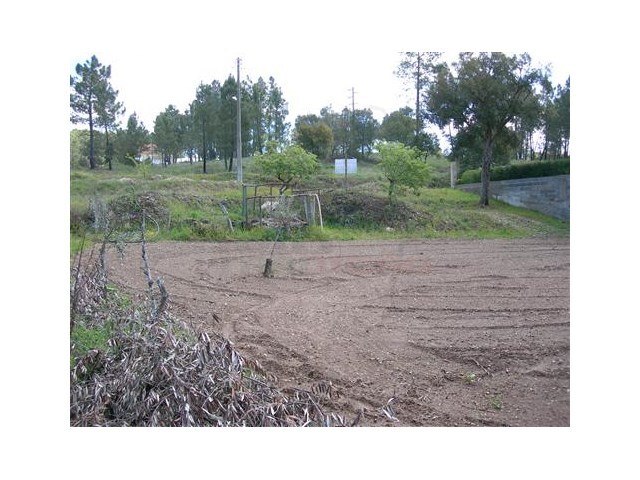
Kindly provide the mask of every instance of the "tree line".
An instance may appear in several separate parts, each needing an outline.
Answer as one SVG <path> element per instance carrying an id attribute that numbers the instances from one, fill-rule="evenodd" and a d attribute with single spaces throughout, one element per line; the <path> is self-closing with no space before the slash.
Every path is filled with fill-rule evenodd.
<path id="1" fill-rule="evenodd" d="M 262 155 L 267 151 L 267 145 L 281 151 L 292 142 L 320 159 L 343 157 L 367 158 L 371 155 L 378 140 L 401 143 L 425 154 L 440 153 L 440 142 L 433 130 L 437 128 L 450 145 L 449 158 L 458 162 L 461 171 L 481 166 L 483 189 L 481 204 L 488 204 L 488 187 L 491 166 L 521 160 L 568 158 L 570 142 L 570 78 L 562 85 L 552 85 L 550 69 L 534 67 L 531 57 L 527 53 L 511 55 L 498 52 L 462 52 L 454 62 L 445 62 L 440 52 L 404 52 L 395 72 L 415 94 L 415 104 L 390 113 L 379 123 L 369 109 L 344 108 L 339 113 L 326 106 L 318 114 L 310 113 L 296 117 L 293 131 L 287 122 L 288 104 L 281 89 L 271 76 L 266 82 L 261 76 L 255 83 L 247 76 L 238 88 L 237 80 L 231 75 L 222 83 L 216 80 L 197 86 L 194 99 L 183 112 L 170 104 L 156 119 L 151 135 L 133 113 L 129 118 L 125 129 L 119 128 L 118 118 L 125 111 L 109 81 L 111 66 L 102 66 L 95 56 L 76 67 L 76 76 L 71 78 L 71 121 L 89 125 L 88 159 L 90 168 L 96 168 L 96 136 L 102 140 L 103 156 L 110 168 L 114 155 L 124 160 L 136 158 L 145 143 L 154 142 L 166 164 L 183 157 L 202 162 L 205 173 L 207 160 L 221 159 L 227 170 L 232 171 L 235 151 L 238 91 L 242 100 L 241 130 L 242 150 L 245 156 Z"/>
<path id="2" fill-rule="evenodd" d="M 77 144 L 77 149 L 72 149 L 72 163 L 82 164 L 82 157 L 87 157 L 90 169 L 95 169 L 101 157 L 111 170 L 114 156 L 124 163 L 133 163 L 138 159 L 144 147 L 152 142 L 165 164 L 176 163 L 179 158 L 187 157 L 190 162 L 202 161 L 205 174 L 207 160 L 221 159 L 227 170 L 232 171 L 235 151 L 238 90 L 238 80 L 231 75 L 223 82 L 216 80 L 198 86 L 193 100 L 183 112 L 171 104 L 155 118 L 153 131 L 149 132 L 134 112 L 129 116 L 125 128 L 120 127 L 119 117 L 125 113 L 125 109 L 117 99 L 117 93 L 110 84 L 111 67 L 102 65 L 94 54 L 86 63 L 76 65 L 76 75 L 71 77 L 71 122 L 90 126 L 87 132 L 77 130 L 72 132 L 72 147 Z M 288 113 L 288 106 L 281 89 L 272 76 L 265 81 L 261 76 L 255 83 L 248 77 L 240 82 L 242 151 L 249 156 L 265 153 L 267 143 L 273 143 L 281 148 L 288 144 L 290 124 L 286 121 Z"/>

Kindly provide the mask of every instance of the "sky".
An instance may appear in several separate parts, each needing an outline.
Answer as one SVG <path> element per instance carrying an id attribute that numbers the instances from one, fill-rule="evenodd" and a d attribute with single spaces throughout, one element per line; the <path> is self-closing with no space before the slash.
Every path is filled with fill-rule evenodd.
<path id="1" fill-rule="evenodd" d="M 111 26 L 114 35 L 92 35 L 69 44 L 68 73 L 73 76 L 76 63 L 83 63 L 95 54 L 102 64 L 112 66 L 111 82 L 127 110 L 122 123 L 134 112 L 148 129 L 152 131 L 156 116 L 171 104 L 183 112 L 195 97 L 197 85 L 215 80 L 222 82 L 230 75 L 236 76 L 236 59 L 241 58 L 241 77 L 256 81 L 261 75 L 266 81 L 271 75 L 281 88 L 289 108 L 288 120 L 293 126 L 296 116 L 311 113 L 319 114 L 321 108 L 328 106 L 339 112 L 345 107 L 369 108 L 380 122 L 386 114 L 403 107 L 415 105 L 414 94 L 408 85 L 395 75 L 403 51 L 443 51 L 454 59 L 459 51 L 485 51 L 528 52 L 536 64 L 551 64 L 555 83 L 564 83 L 571 71 L 573 52 L 555 43 L 551 46 L 537 40 L 519 44 L 503 32 L 491 32 L 471 41 L 449 24 L 431 26 L 426 22 L 417 29 L 405 27 L 411 11 L 425 17 L 451 15 L 431 6 L 427 9 L 418 2 L 397 2 L 389 10 L 362 9 L 360 5 L 330 0 L 305 10 L 296 2 L 261 2 L 245 1 L 234 5 L 202 7 L 206 2 L 183 1 L 180 9 L 164 7 L 162 3 L 136 2 L 116 2 L 108 11 L 78 3 L 78 9 L 71 9 L 72 23 L 77 24 L 90 17 L 94 23 Z M 120 4 L 126 5 L 126 10 L 117 9 Z"/>
<path id="2" fill-rule="evenodd" d="M 315 47 L 311 50 L 297 51 L 288 49 L 267 51 L 244 47 L 231 52 L 225 44 L 199 45 L 185 50 L 177 49 L 168 52 L 152 50 L 144 54 L 131 50 L 126 44 L 110 43 L 106 45 L 77 45 L 69 62 L 70 74 L 75 74 L 75 64 L 83 63 L 95 54 L 101 63 L 112 66 L 111 82 L 127 110 L 122 120 L 123 126 L 130 114 L 135 113 L 148 129 L 153 130 L 155 117 L 171 104 L 183 112 L 194 99 L 198 85 L 218 80 L 222 83 L 230 75 L 236 76 L 236 61 L 240 58 L 241 79 L 250 78 L 254 83 L 261 76 L 266 80 L 272 75 L 282 90 L 289 107 L 288 121 L 293 125 L 297 116 L 312 113 L 319 114 L 322 107 L 329 106 L 340 112 L 344 107 L 369 108 L 380 122 L 386 114 L 405 106 L 414 106 L 415 94 L 410 85 L 395 74 L 401 59 L 401 50 L 371 48 L 343 49 L 334 44 L 326 50 Z M 546 53 L 530 53 L 535 64 L 551 64 L 554 83 L 563 83 L 570 74 L 570 57 L 562 52 Z M 456 59 L 457 52 L 446 51 L 447 58 Z"/>

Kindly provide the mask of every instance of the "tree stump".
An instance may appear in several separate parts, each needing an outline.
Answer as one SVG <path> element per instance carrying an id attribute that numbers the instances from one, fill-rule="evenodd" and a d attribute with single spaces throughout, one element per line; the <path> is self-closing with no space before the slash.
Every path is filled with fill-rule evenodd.
<path id="1" fill-rule="evenodd" d="M 272 260 L 273 259 L 270 258 L 266 259 L 265 267 L 263 272 L 263 276 L 267 278 L 271 278 L 273 277 L 272 264 Z"/>

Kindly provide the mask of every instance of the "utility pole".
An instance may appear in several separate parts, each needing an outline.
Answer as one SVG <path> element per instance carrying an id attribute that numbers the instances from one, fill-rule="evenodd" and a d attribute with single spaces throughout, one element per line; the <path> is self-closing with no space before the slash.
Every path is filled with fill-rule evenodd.
<path id="1" fill-rule="evenodd" d="M 240 71 L 240 58 L 237 58 L 237 112 L 236 139 L 237 173 L 237 181 L 241 183 L 243 182 L 242 155 L 241 128 L 241 94 Z"/>
<path id="2" fill-rule="evenodd" d="M 352 114 L 354 114 L 355 110 L 355 100 L 354 91 L 354 87 L 351 88 L 352 98 Z"/>
<path id="3" fill-rule="evenodd" d="M 355 131 L 355 94 L 354 87 L 351 88 L 352 109 L 352 123 L 351 121 L 352 128 L 352 132 Z M 364 159 L 364 145 L 362 145 L 362 156 Z"/>
<path id="4" fill-rule="evenodd" d="M 420 115 L 420 91 L 421 85 L 420 80 L 421 80 L 420 76 L 421 70 L 421 54 L 419 51 L 417 54 L 417 65 L 416 88 L 416 143 L 422 127 Z"/>

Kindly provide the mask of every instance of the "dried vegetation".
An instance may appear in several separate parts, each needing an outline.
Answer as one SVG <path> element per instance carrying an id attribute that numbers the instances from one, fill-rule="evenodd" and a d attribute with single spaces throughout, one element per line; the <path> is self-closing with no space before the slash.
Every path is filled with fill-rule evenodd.
<path id="1" fill-rule="evenodd" d="M 152 279 L 142 238 L 143 268 L 149 284 L 146 301 L 137 303 L 124 300 L 115 288 L 109 286 L 104 261 L 105 244 L 91 252 L 85 260 L 80 253 L 71 273 L 71 355 L 70 426 L 348 426 L 343 416 L 328 412 L 323 404 L 324 397 L 308 391 L 296 389 L 288 396 L 272 385 L 274 381 L 258 362 L 247 359 L 237 352 L 231 342 L 223 338 L 196 331 L 170 314 L 166 306 L 169 295 L 159 279 Z M 87 348 L 73 331 L 109 331 L 105 346 Z M 357 425 L 358 418 L 349 424 Z"/>

